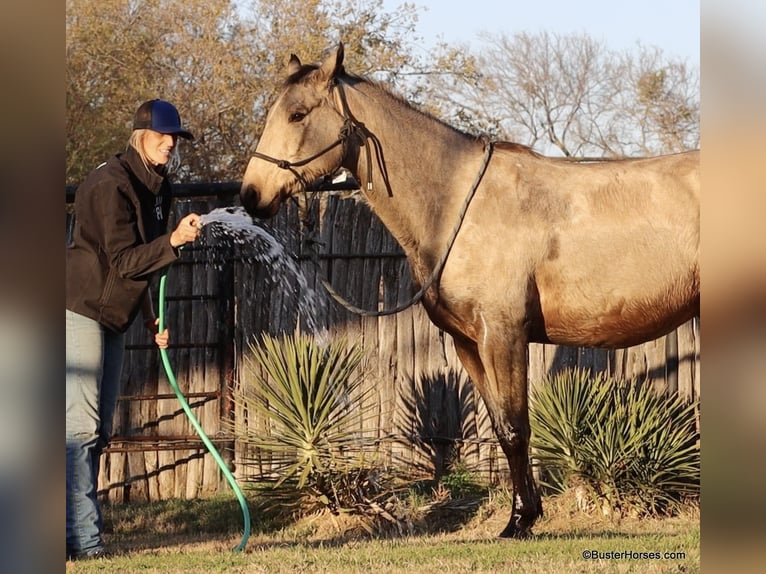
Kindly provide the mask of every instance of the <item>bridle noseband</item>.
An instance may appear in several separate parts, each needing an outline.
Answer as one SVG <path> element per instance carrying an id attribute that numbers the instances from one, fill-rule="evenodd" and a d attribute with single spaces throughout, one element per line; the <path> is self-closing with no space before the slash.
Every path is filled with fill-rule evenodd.
<path id="1" fill-rule="evenodd" d="M 372 160 L 370 150 L 369 139 L 373 137 L 363 124 L 357 121 L 350 112 L 344 91 L 341 85 L 336 79 L 330 89 L 337 88 L 342 103 L 340 113 L 344 120 L 339 133 L 338 139 L 320 151 L 302 160 L 293 162 L 277 158 L 255 151 L 252 156 L 276 165 L 281 169 L 289 170 L 297 179 L 305 191 L 309 187 L 309 183 L 296 168 L 304 166 L 321 157 L 340 145 L 344 145 L 344 157 L 348 150 L 347 145 L 355 136 L 364 143 L 366 151 L 367 167 L 367 191 L 372 191 Z"/>

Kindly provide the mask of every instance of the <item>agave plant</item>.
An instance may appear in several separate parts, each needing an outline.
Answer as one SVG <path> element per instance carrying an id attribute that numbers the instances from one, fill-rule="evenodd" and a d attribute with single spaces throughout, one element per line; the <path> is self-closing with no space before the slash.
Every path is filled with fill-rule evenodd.
<path id="1" fill-rule="evenodd" d="M 685 401 L 677 396 L 656 393 L 652 386 L 598 375 L 592 376 L 588 371 L 568 370 L 546 380 L 532 390 L 530 405 L 532 433 L 531 445 L 545 477 L 544 484 L 558 492 L 585 486 L 597 497 L 615 509 L 628 502 L 647 512 L 658 513 L 672 502 L 699 494 L 700 467 L 699 436 L 695 423 L 697 403 Z"/>
<path id="2" fill-rule="evenodd" d="M 250 353 L 244 361 L 248 376 L 234 392 L 234 399 L 247 412 L 260 414 L 269 424 L 267 434 L 239 433 L 238 439 L 271 454 L 278 467 L 278 485 L 288 480 L 296 482 L 298 488 L 303 488 L 311 476 L 334 472 L 349 455 L 359 451 L 365 441 L 361 422 L 371 405 L 364 398 L 374 387 L 362 390 L 364 378 L 363 351 L 359 346 L 351 346 L 339 338 L 322 345 L 309 335 L 286 335 L 280 338 L 265 336 L 256 344 L 250 344 Z"/>

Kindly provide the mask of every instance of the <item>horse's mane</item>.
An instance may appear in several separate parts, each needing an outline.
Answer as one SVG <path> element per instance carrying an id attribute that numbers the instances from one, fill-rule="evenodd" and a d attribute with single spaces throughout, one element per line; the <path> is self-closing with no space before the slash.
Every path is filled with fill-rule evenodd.
<path id="1" fill-rule="evenodd" d="M 422 116 L 439 124 L 463 136 L 476 140 L 486 139 L 481 135 L 471 134 L 461 130 L 449 124 L 432 114 L 411 103 L 403 96 L 392 91 L 386 86 L 380 82 L 348 72 L 343 68 L 340 74 L 342 80 L 351 85 L 358 83 L 363 83 L 374 87 L 393 100 Z M 319 64 L 304 64 L 284 81 L 284 87 L 304 82 L 309 74 L 319 68 Z M 495 148 L 541 156 L 530 147 L 519 143 L 503 141 L 496 141 Z"/>
<path id="2" fill-rule="evenodd" d="M 535 151 L 530 147 L 526 145 L 518 143 L 506 141 L 497 141 L 495 144 L 495 149 L 502 150 L 506 150 L 514 152 L 528 153 L 529 154 L 538 157 L 543 157 L 542 155 Z"/>
<path id="3" fill-rule="evenodd" d="M 437 123 L 463 136 L 475 139 L 480 139 L 474 134 L 470 134 L 459 129 L 449 124 L 427 111 L 414 104 L 408 100 L 402 95 L 393 91 L 387 86 L 378 81 L 348 73 L 344 69 L 343 79 L 353 85 L 353 83 L 360 82 L 373 86 L 395 102 L 412 110 L 419 115 Z"/>
<path id="4" fill-rule="evenodd" d="M 361 82 L 377 88 L 387 96 L 393 100 L 411 109 L 420 115 L 438 123 L 461 135 L 478 141 L 487 138 L 483 135 L 472 134 L 459 129 L 447 123 L 441 119 L 411 103 L 403 96 L 390 90 L 387 86 L 377 81 L 350 73 L 344 70 L 342 78 L 352 84 L 356 82 Z M 527 153 L 542 157 L 530 147 L 522 144 L 504 141 L 495 141 L 495 149 L 502 149 L 510 151 Z"/>

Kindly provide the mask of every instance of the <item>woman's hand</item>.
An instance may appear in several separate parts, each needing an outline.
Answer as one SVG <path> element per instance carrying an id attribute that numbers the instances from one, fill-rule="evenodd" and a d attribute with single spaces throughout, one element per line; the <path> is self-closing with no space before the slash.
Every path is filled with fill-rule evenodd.
<path id="1" fill-rule="evenodd" d="M 175 248 L 179 247 L 187 243 L 196 240 L 199 234 L 201 217 L 195 213 L 190 213 L 180 220 L 179 224 L 171 234 L 170 239 L 171 246 Z"/>
<path id="2" fill-rule="evenodd" d="M 169 332 L 167 328 L 161 333 L 158 332 L 159 320 L 158 318 L 153 321 L 149 320 L 146 321 L 146 327 L 154 334 L 154 338 L 155 342 L 160 349 L 167 349 L 169 344 Z"/>
<path id="3" fill-rule="evenodd" d="M 169 344 L 169 332 L 167 328 L 161 333 L 155 333 L 155 342 L 160 349 L 167 349 Z"/>

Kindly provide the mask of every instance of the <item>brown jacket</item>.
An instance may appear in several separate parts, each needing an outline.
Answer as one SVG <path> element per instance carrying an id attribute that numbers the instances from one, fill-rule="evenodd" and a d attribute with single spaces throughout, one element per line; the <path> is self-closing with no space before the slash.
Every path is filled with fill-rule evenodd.
<path id="1" fill-rule="evenodd" d="M 170 245 L 170 234 L 166 232 L 171 200 L 170 185 L 165 177 L 145 168 L 136 150 L 130 146 L 127 152 L 116 155 L 95 169 L 76 190 L 74 209 L 75 221 L 72 240 L 66 251 L 66 308 L 95 320 L 113 331 L 122 332 L 126 331 L 139 311 L 153 273 L 176 260 L 179 252 Z"/>

